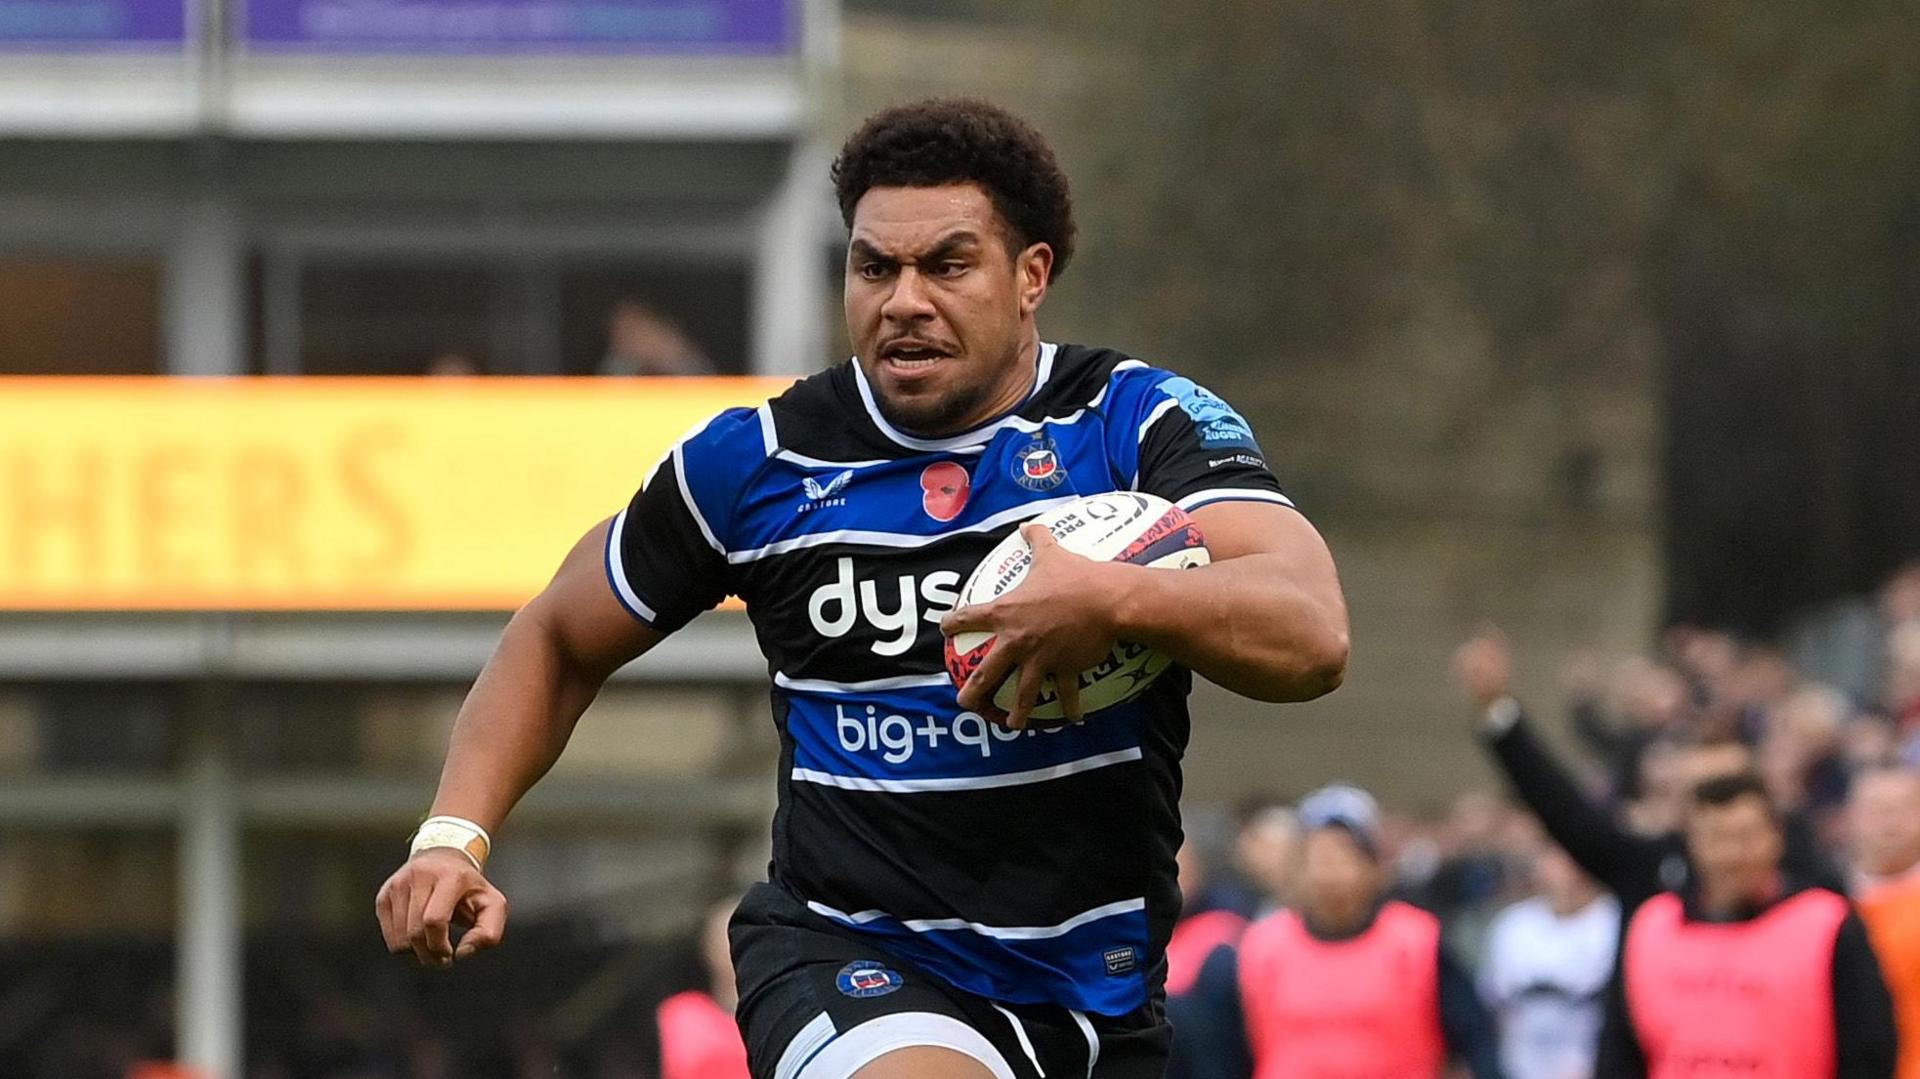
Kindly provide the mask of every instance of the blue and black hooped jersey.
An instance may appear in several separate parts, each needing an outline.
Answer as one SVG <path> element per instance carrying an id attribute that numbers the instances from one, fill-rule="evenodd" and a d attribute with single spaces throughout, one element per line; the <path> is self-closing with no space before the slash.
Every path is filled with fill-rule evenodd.
<path id="1" fill-rule="evenodd" d="M 1162 951 L 1178 909 L 1174 857 L 1179 841 L 1180 759 L 1188 739 L 1188 673 L 1176 668 L 1142 695 L 1078 725 L 1049 731 L 1008 732 L 959 707 L 943 667 L 940 622 L 975 563 L 1023 520 L 1082 496 L 1118 490 L 1146 490 L 1189 509 L 1225 499 L 1289 504 L 1244 420 L 1221 399 L 1187 379 L 1109 350 L 1041 345 L 1035 390 L 1015 411 L 964 435 L 918 439 L 887 424 L 855 362 L 812 376 L 758 409 L 728 409 L 678 443 L 612 527 L 607 553 L 608 578 L 624 606 L 648 625 L 670 632 L 732 593 L 743 598 L 771 670 L 773 709 L 782 744 L 771 878 L 818 913 L 873 937 L 893 953 L 981 997 L 1120 1015 L 1145 1003 L 1160 977 Z"/>

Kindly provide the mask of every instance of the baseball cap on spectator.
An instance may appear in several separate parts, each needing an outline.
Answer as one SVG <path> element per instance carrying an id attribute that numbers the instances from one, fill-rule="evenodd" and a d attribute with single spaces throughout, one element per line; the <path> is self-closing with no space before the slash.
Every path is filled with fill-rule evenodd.
<path id="1" fill-rule="evenodd" d="M 1378 804 L 1368 792 L 1350 785 L 1334 784 L 1319 789 L 1306 796 L 1298 806 L 1298 819 L 1303 830 L 1311 831 L 1332 827 L 1346 829 L 1369 857 L 1378 858 L 1380 853 L 1380 814 Z"/>

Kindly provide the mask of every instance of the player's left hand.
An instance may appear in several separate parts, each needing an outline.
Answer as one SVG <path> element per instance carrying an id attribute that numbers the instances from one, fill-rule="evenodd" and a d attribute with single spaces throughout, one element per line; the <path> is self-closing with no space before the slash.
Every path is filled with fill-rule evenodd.
<path id="1" fill-rule="evenodd" d="M 1136 568 L 1091 560 L 1065 550 L 1046 527 L 1031 523 L 1021 529 L 1033 552 L 1033 564 L 1019 585 L 992 602 L 957 609 L 944 617 L 940 629 L 949 636 L 968 631 L 984 631 L 995 636 L 990 653 L 959 691 L 960 707 L 990 715 L 992 698 L 1007 677 L 1015 676 L 1018 695 L 1003 724 L 1010 729 L 1024 729 L 1047 677 L 1052 675 L 1068 720 L 1078 722 L 1082 716 L 1076 675 L 1105 659 L 1115 642 L 1113 609 L 1116 573 Z"/>

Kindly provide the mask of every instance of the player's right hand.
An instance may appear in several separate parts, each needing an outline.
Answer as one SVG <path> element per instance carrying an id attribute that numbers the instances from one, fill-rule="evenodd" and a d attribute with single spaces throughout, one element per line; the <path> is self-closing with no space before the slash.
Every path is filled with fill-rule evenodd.
<path id="1" fill-rule="evenodd" d="M 960 688 L 957 698 L 960 707 L 992 718 L 999 714 L 993 698 L 1008 677 L 1016 679 L 1017 698 L 998 723 L 1011 730 L 1025 730 L 1046 681 L 1053 679 L 1068 723 L 1083 719 L 1077 675 L 1105 659 L 1113 646 L 1111 574 L 1140 572 L 1140 567 L 1092 560 L 1065 549 L 1047 527 L 1030 521 L 1019 530 L 1030 546 L 1032 563 L 1020 585 L 992 601 L 955 608 L 941 619 L 941 631 L 949 637 L 972 630 L 993 633 L 994 643 L 988 654 Z"/>
<path id="2" fill-rule="evenodd" d="M 502 941 L 509 907 L 503 894 L 493 886 L 464 854 L 452 848 L 428 848 L 412 856 L 381 886 L 376 899 L 377 915 L 386 947 L 392 954 L 411 954 L 420 965 L 445 968 L 458 959 L 497 945 Z M 454 926 L 467 927 L 456 946 L 450 933 Z"/>

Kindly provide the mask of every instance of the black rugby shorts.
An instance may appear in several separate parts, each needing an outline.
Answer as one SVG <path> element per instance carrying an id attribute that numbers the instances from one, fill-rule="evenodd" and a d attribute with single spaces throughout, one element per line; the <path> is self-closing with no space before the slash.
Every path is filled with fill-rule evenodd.
<path id="1" fill-rule="evenodd" d="M 757 884 L 748 891 L 730 924 L 730 940 L 740 998 L 737 1012 L 755 1079 L 844 1079 L 886 1052 L 916 1046 L 939 1046 L 973 1057 L 1001 1079 L 1160 1079 L 1165 1069 L 1172 1034 L 1158 1000 L 1122 1017 L 1109 1017 L 1048 1005 L 1003 1004 L 966 993 L 888 954 L 869 940 L 818 915 L 774 884 Z"/>

